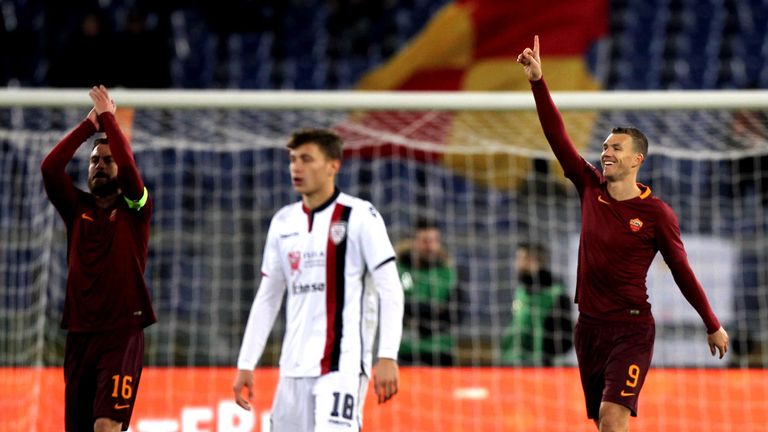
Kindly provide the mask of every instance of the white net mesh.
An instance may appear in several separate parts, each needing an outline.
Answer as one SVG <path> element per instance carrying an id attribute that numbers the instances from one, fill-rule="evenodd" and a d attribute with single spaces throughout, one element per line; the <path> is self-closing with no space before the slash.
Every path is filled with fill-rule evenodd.
<path id="1" fill-rule="evenodd" d="M 398 404 L 387 415 L 368 417 L 374 429 L 443 430 L 575 430 L 573 422 L 593 428 L 585 419 L 572 350 L 551 360 L 556 369 L 537 368 L 525 374 L 525 384 L 509 379 L 510 369 L 485 368 L 503 364 L 502 337 L 511 321 L 517 276 L 513 266 L 516 244 L 525 241 L 541 243 L 550 250 L 552 268 L 572 296 L 580 213 L 576 194 L 554 162 L 533 111 L 358 111 L 211 109 L 179 110 L 138 108 L 132 115 L 132 145 L 140 171 L 155 202 L 147 277 L 159 323 L 147 329 L 147 365 L 176 367 L 233 366 L 256 287 L 262 249 L 271 215 L 280 207 L 297 199 L 289 183 L 284 142 L 299 127 L 332 127 L 346 139 L 345 161 L 338 182 L 343 191 L 373 201 L 386 220 L 393 243 L 407 239 L 420 217 L 437 221 L 445 247 L 457 266 L 460 295 L 450 306 L 455 365 L 484 368 L 456 368 L 404 376 L 402 401 L 418 401 Z M 600 144 L 613 125 L 634 125 L 645 131 L 651 142 L 650 155 L 639 177 L 677 212 L 692 265 L 719 317 L 730 333 L 734 344 L 726 362 L 709 358 L 701 321 L 680 294 L 661 262 L 655 264 L 647 281 L 658 326 L 654 365 L 674 377 L 693 380 L 702 388 L 719 367 L 763 367 L 768 365 L 768 236 L 768 124 L 766 111 L 703 110 L 565 112 L 569 132 L 586 158 L 596 163 Z M 11 108 L 1 112 L 0 149 L 0 326 L 0 367 L 61 366 L 64 335 L 59 328 L 66 274 L 65 227 L 44 194 L 39 168 L 42 157 L 88 110 L 73 108 Z M 693 408 L 647 402 L 659 424 L 678 430 L 730 430 L 700 422 L 678 424 L 676 411 L 697 412 Z M 737 399 L 724 394 L 718 403 L 746 410 L 744 423 L 758 429 L 768 399 L 762 391 Z M 88 146 L 83 146 L 69 167 L 75 182 L 84 187 Z M 278 321 L 262 365 L 276 365 L 283 325 Z M 696 409 L 715 409 L 710 395 L 694 396 Z M 569 388 L 554 400 L 546 393 L 567 379 Z M 205 382 L 195 388 L 202 393 L 223 383 Z M 506 407 L 530 407 L 530 413 L 506 413 Z M 161 393 L 171 399 L 175 390 L 171 385 Z M 471 412 L 499 416 L 481 420 Z M 2 399 L 7 408 L 10 404 L 30 401 Z M 469 404 L 451 412 L 452 403 Z M 758 371 L 745 371 L 754 380 Z M 549 413 L 548 402 L 559 408 Z"/>

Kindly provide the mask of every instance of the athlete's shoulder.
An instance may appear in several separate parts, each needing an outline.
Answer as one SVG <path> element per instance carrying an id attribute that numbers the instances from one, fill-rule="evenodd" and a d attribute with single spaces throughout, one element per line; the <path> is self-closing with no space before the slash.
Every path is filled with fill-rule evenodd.
<path id="1" fill-rule="evenodd" d="M 280 223 L 289 222 L 298 212 L 302 212 L 302 203 L 299 201 L 286 205 L 281 208 L 273 215 L 272 220 L 273 223 Z"/>
<path id="2" fill-rule="evenodd" d="M 651 195 L 647 200 L 647 205 L 651 206 L 653 210 L 657 215 L 659 217 L 663 219 L 671 219 L 676 218 L 675 213 L 671 206 L 662 199 L 655 195 Z"/>
<path id="3" fill-rule="evenodd" d="M 341 193 L 338 198 L 337 202 L 341 204 L 352 208 L 352 213 L 365 213 L 375 218 L 380 217 L 378 211 L 372 203 L 366 200 L 343 193 Z"/>
<path id="4" fill-rule="evenodd" d="M 340 192 L 337 198 L 337 203 L 341 204 L 346 206 L 355 208 L 367 202 L 362 199 L 343 192 Z"/>

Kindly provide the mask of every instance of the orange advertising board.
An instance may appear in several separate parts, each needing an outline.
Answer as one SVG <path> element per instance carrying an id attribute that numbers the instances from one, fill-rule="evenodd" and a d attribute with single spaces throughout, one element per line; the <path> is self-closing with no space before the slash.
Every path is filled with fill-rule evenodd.
<path id="1" fill-rule="evenodd" d="M 596 426 L 586 418 L 577 369 L 571 368 L 405 368 L 401 369 L 401 391 L 394 399 L 383 405 L 376 405 L 371 384 L 364 408 L 364 431 L 546 431 L 593 432 Z M 768 432 L 768 370 L 654 369 L 649 375 L 640 400 L 639 417 L 631 419 L 630 431 L 720 431 Z M 268 413 L 278 376 L 277 369 L 257 369 L 253 412 L 244 411 L 234 404 L 231 387 L 235 371 L 228 368 L 146 368 L 142 376 L 131 428 L 135 432 L 183 432 L 266 431 L 268 427 Z M 0 368 L 0 432 L 63 431 L 64 386 L 62 369 L 57 368 Z"/>

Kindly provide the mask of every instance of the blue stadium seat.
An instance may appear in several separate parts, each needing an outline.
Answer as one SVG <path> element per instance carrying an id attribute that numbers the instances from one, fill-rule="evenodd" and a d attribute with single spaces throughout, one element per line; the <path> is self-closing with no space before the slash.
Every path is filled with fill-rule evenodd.
<path id="1" fill-rule="evenodd" d="M 273 65 L 271 54 L 275 37 L 271 31 L 261 33 L 235 33 L 230 36 L 228 45 L 229 71 L 229 80 L 228 87 L 233 88 L 256 89 L 271 89 L 271 80 Z"/>
<path id="2" fill-rule="evenodd" d="M 218 62 L 216 50 L 218 42 L 217 35 L 210 28 L 198 11 L 190 9 L 183 9 L 172 12 L 171 20 L 174 43 L 174 56 L 171 62 L 172 78 L 175 87 L 192 88 L 207 88 L 216 87 L 214 79 L 215 68 Z"/>
<path id="3" fill-rule="evenodd" d="M 419 31 L 444 2 L 439 0 L 400 0 L 380 3 L 374 17 L 362 9 L 351 12 L 334 8 L 333 3 L 320 0 L 283 3 L 273 1 L 245 8 L 260 15 L 260 25 L 247 30 L 247 19 L 229 32 L 200 5 L 182 4 L 155 8 L 144 5 L 155 23 L 169 23 L 172 36 L 172 86 L 192 88 L 297 88 L 304 89 L 349 88 L 371 66 L 390 56 Z M 609 88 L 640 89 L 663 88 L 736 88 L 766 86 L 768 58 L 768 2 L 761 0 L 610 0 L 611 22 L 611 55 L 594 61 L 609 61 L 599 69 L 608 71 L 605 84 Z M 15 61 L 3 61 L 7 69 L 0 69 L 0 79 L 7 83 L 10 78 L 23 85 L 45 85 L 49 58 L 61 38 L 45 35 L 44 29 L 56 29 L 57 34 L 67 35 L 76 24 L 75 16 L 84 9 L 37 1 L 11 0 L 3 7 L 6 27 L 3 46 L 15 47 L 22 40 L 26 48 L 7 52 Z M 128 11 L 139 4 L 132 0 L 98 2 L 118 31 L 124 27 Z M 59 17 L 63 10 L 69 12 L 74 18 Z"/>

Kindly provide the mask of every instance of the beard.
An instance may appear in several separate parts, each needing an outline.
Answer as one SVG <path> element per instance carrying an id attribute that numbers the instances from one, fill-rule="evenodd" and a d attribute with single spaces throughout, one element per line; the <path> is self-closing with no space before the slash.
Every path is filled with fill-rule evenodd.
<path id="1" fill-rule="evenodd" d="M 529 286 L 533 284 L 534 282 L 534 277 L 532 273 L 528 271 L 524 270 L 522 270 L 518 272 L 518 280 L 521 284 Z"/>
<path id="2" fill-rule="evenodd" d="M 117 179 L 110 179 L 107 181 L 102 183 L 94 184 L 94 180 L 101 178 L 105 178 L 100 176 L 96 175 L 89 184 L 90 189 L 92 194 L 100 198 L 108 197 L 117 193 L 119 189 Z"/>

